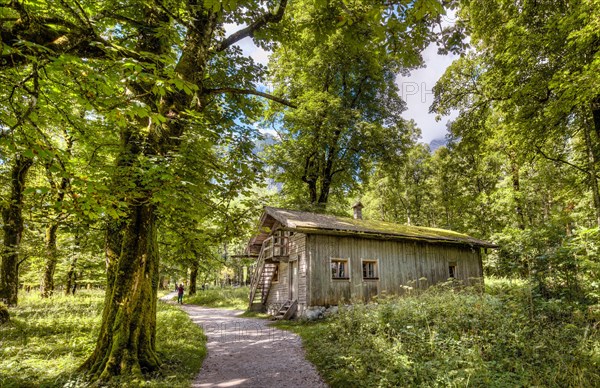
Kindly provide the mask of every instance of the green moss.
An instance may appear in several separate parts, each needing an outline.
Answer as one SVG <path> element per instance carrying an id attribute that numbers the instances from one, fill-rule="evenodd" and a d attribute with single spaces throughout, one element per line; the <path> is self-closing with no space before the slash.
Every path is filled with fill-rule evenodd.
<path id="1" fill-rule="evenodd" d="M 417 237 L 442 237 L 464 239 L 472 239 L 468 235 L 448 230 L 434 228 L 415 226 L 401 225 L 382 221 L 370 220 L 359 220 L 347 218 L 343 221 L 349 222 L 358 227 L 375 230 L 381 232 L 399 234 Z"/>

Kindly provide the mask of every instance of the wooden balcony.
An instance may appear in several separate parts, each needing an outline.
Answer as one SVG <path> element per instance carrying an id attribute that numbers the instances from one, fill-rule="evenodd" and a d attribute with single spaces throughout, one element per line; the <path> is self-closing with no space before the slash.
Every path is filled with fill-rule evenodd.
<path id="1" fill-rule="evenodd" d="M 263 243 L 264 258 L 267 260 L 277 261 L 286 260 L 289 256 L 289 237 L 285 235 L 272 235 L 266 239 Z"/>

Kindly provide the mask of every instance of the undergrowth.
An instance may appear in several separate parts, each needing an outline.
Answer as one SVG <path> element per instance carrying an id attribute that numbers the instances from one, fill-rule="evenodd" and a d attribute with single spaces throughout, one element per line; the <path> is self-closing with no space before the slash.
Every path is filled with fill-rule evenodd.
<path id="1" fill-rule="evenodd" d="M 350 308 L 342 308 L 337 316 L 319 323 L 277 323 L 278 327 L 290 329 L 301 335 L 309 359 L 315 364 L 326 381 L 333 387 L 387 387 L 402 386 L 433 387 L 461 386 L 509 387 L 526 386 L 553 387 L 593 387 L 600 381 L 600 338 L 597 306 L 585 306 L 558 300 L 543 300 L 532 295 L 526 282 L 487 281 L 486 293 L 435 287 L 419 295 L 381 299 L 371 304 L 356 304 Z"/>
<path id="2" fill-rule="evenodd" d="M 192 304 L 210 307 L 234 309 L 244 310 L 248 308 L 249 287 L 226 287 L 224 288 L 218 288 L 202 290 L 198 290 L 196 294 L 192 296 L 184 296 L 184 303 L 188 304 Z"/>
<path id="3" fill-rule="evenodd" d="M 103 304 L 103 291 L 82 291 L 73 296 L 56 295 L 48 299 L 42 299 L 35 293 L 20 295 L 19 306 L 10 310 L 11 316 L 10 322 L 0 326 L 0 387 L 86 387 L 85 377 L 78 373 L 77 369 L 93 350 L 98 332 Z M 190 382 L 198 372 L 206 354 L 205 339 L 201 329 L 190 320 L 186 313 L 175 307 L 159 302 L 157 316 L 157 351 L 163 363 L 160 373 L 152 376 L 147 376 L 147 381 L 132 381 L 125 378 L 119 382 L 119 386 L 144 386 L 153 387 L 176 386 L 189 386 Z"/>

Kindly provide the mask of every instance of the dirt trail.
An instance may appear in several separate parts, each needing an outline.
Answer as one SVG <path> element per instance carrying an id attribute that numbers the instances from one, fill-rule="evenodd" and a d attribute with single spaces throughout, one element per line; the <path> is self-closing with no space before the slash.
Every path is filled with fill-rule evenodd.
<path id="1" fill-rule="evenodd" d="M 326 387 L 313 365 L 305 359 L 304 352 L 301 346 L 301 340 L 298 335 L 271 327 L 268 320 L 237 317 L 243 311 L 200 307 L 186 304 L 181 307 L 188 313 L 193 321 L 202 327 L 207 337 L 208 354 L 200 372 L 191 387 L 266 387 L 299 388 Z M 167 301 L 177 294 L 173 293 L 161 298 Z"/>

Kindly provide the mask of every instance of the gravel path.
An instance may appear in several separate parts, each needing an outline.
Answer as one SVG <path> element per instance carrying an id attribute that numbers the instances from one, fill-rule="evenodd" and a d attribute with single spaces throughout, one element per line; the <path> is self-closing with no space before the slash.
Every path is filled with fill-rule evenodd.
<path id="1" fill-rule="evenodd" d="M 208 354 L 197 377 L 191 387 L 254 387 L 309 388 L 326 387 L 313 365 L 305 359 L 300 337 L 298 335 L 269 326 L 269 321 L 262 319 L 243 318 L 238 316 L 243 311 L 211 308 L 183 304 L 182 308 L 188 313 L 193 321 L 202 327 L 207 338 Z M 169 300 L 176 294 L 172 293 L 160 299 Z"/>

